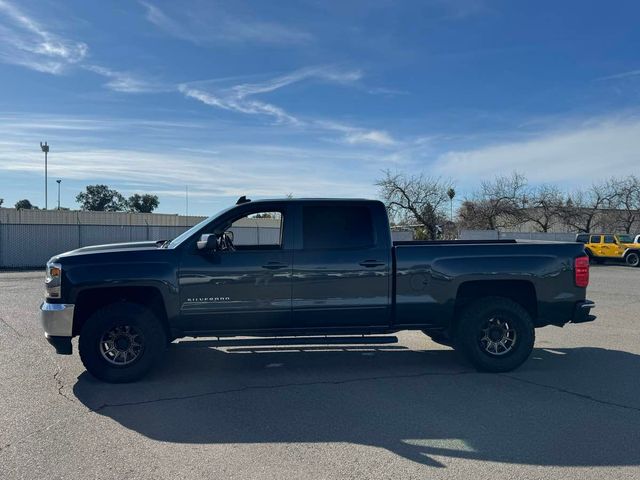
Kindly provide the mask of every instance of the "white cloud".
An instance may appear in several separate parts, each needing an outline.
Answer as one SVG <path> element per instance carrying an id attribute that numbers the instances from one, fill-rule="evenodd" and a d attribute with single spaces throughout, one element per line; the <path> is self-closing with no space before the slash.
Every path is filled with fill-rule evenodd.
<path id="1" fill-rule="evenodd" d="M 114 91 L 126 93 L 146 93 L 153 92 L 168 91 L 169 89 L 158 84 L 155 84 L 134 75 L 128 72 L 117 71 L 98 65 L 87 65 L 85 68 L 108 79 L 104 86 Z"/>
<path id="2" fill-rule="evenodd" d="M 309 33 L 282 24 L 235 16 L 223 10 L 218 6 L 214 7 L 210 4 L 206 4 L 208 8 L 200 8 L 196 13 L 184 14 L 185 9 L 183 5 L 167 13 L 151 3 L 144 1 L 139 2 L 146 10 L 146 19 L 157 27 L 170 35 L 199 45 L 215 43 L 239 43 L 292 44 L 304 45 L 313 40 L 313 36 Z M 192 5 L 188 10 L 192 10 L 199 7 Z"/>
<path id="3" fill-rule="evenodd" d="M 257 114 L 270 116 L 280 123 L 302 124 L 302 121 L 277 106 L 255 99 L 255 95 L 269 93 L 295 83 L 313 79 L 335 83 L 347 84 L 359 80 L 362 75 L 360 71 L 354 70 L 341 70 L 328 66 L 320 66 L 301 69 L 260 82 L 250 83 L 242 83 L 229 86 L 217 79 L 206 81 L 180 84 L 178 90 L 186 96 L 198 100 L 210 106 L 246 114 Z"/>
<path id="4" fill-rule="evenodd" d="M 20 114 L 2 114 L 0 118 L 0 129 L 5 135 L 0 141 L 0 178 L 6 179 L 4 197 L 17 194 L 9 183 L 17 177 L 30 179 L 18 193 L 33 199 L 41 192 L 42 157 L 37 141 L 48 140 L 51 146 L 49 161 L 50 178 L 62 178 L 67 186 L 106 183 L 125 192 L 145 183 L 143 190 L 163 193 L 166 198 L 179 196 L 187 184 L 193 196 L 213 199 L 246 194 L 256 197 L 281 196 L 292 191 L 296 196 L 370 196 L 375 192 L 374 181 L 380 170 L 379 156 L 364 149 L 346 149 L 339 144 L 293 146 L 259 127 L 249 127 L 211 120 L 181 123 L 159 119 L 155 121 L 104 117 L 82 117 Z M 212 134 L 219 139 L 212 141 Z M 358 170 L 357 179 L 352 175 Z"/>
<path id="5" fill-rule="evenodd" d="M 347 143 L 354 144 L 366 143 L 387 146 L 393 145 L 396 143 L 393 139 L 387 132 L 378 130 L 370 130 L 368 131 L 353 132 L 346 135 L 345 139 Z"/>
<path id="6" fill-rule="evenodd" d="M 336 122 L 320 120 L 314 122 L 314 125 L 322 129 L 340 132 L 344 134 L 342 139 L 345 143 L 353 145 L 365 144 L 367 145 L 387 147 L 399 144 L 388 132 L 381 130 L 369 130 Z"/>
<path id="7" fill-rule="evenodd" d="M 463 151 L 453 151 L 440 155 L 432 168 L 438 173 L 471 183 L 515 170 L 525 174 L 531 182 L 559 182 L 576 185 L 587 183 L 614 175 L 623 175 L 637 171 L 638 152 L 640 151 L 640 121 L 636 118 L 624 118 L 587 122 L 569 129 L 541 134 L 532 139 L 520 141 L 511 141 Z"/>
<path id="8" fill-rule="evenodd" d="M 640 76 L 640 69 L 636 70 L 634 70 L 620 73 L 607 76 L 599 78 L 598 80 L 614 80 L 627 78 Z"/>
<path id="9" fill-rule="evenodd" d="M 0 59 L 5 62 L 20 65 L 35 70 L 52 74 L 61 74 L 68 66 L 81 62 L 86 56 L 89 50 L 85 43 L 65 39 L 46 30 L 37 22 L 25 14 L 21 10 L 4 0 L 0 0 Z"/>
<path id="10" fill-rule="evenodd" d="M 247 114 L 258 114 L 271 116 L 279 122 L 288 122 L 293 124 L 298 123 L 297 119 L 291 115 L 287 114 L 284 110 L 276 106 L 260 101 L 246 99 L 246 96 L 241 96 L 236 93 L 220 92 L 219 96 L 197 88 L 191 87 L 186 84 L 181 84 L 177 89 L 187 97 L 195 99 L 207 105 L 235 112 Z"/>

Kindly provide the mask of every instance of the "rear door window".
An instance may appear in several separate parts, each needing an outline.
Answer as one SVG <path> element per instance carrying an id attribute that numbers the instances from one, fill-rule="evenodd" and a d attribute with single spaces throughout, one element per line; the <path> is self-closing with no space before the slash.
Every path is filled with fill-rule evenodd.
<path id="1" fill-rule="evenodd" d="M 590 238 L 590 243 L 600 243 L 601 241 L 601 236 L 599 235 L 592 235 Z"/>
<path id="2" fill-rule="evenodd" d="M 370 209 L 365 206 L 305 206 L 303 210 L 303 249 L 333 249 L 366 248 L 375 246 L 374 228 Z"/>
<path id="3" fill-rule="evenodd" d="M 616 244 L 615 239 L 613 235 L 605 235 L 604 238 L 604 243 L 609 244 Z"/>

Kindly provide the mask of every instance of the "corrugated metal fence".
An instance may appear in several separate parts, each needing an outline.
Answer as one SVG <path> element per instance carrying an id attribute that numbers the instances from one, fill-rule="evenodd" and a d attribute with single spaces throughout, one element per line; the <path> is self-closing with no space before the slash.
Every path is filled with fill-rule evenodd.
<path id="1" fill-rule="evenodd" d="M 86 246 L 100 244 L 173 238 L 189 228 L 173 226 L 100 225 L 38 224 L 0 224 L 0 268 L 42 267 L 52 255 Z"/>
<path id="2" fill-rule="evenodd" d="M 465 240 L 489 240 L 506 239 L 529 240 L 555 241 L 568 242 L 575 242 L 576 233 L 556 232 L 512 232 L 492 230 L 461 230 L 459 238 Z"/>
<path id="3" fill-rule="evenodd" d="M 0 268 L 22 268 L 43 267 L 48 259 L 57 254 L 86 246 L 102 244 L 137 241 L 171 239 L 176 237 L 189 228 L 188 226 L 128 225 L 38 224 L 12 224 L 0 223 Z M 230 229 L 234 232 L 234 242 L 239 245 L 244 244 L 271 244 L 278 243 L 280 229 L 267 226 L 235 226 Z"/>

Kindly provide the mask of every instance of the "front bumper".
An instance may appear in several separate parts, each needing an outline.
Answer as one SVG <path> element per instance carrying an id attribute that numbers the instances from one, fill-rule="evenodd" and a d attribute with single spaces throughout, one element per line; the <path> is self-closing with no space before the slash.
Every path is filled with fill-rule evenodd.
<path id="1" fill-rule="evenodd" d="M 41 324 L 44 330 L 45 336 L 51 345 L 55 348 L 57 353 L 67 355 L 72 353 L 71 339 L 73 334 L 73 321 L 75 304 L 55 304 L 46 302 L 41 304 L 40 311 Z"/>
<path id="2" fill-rule="evenodd" d="M 577 303 L 574 309 L 574 313 L 571 322 L 574 323 L 581 323 L 590 322 L 596 319 L 596 316 L 590 314 L 590 310 L 595 307 L 595 303 L 589 300 L 585 300 Z"/>

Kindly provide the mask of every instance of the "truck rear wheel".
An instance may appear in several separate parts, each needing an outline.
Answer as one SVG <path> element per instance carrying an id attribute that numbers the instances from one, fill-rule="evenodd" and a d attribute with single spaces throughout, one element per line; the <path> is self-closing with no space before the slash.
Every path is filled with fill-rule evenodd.
<path id="1" fill-rule="evenodd" d="M 519 304 L 507 298 L 501 297 L 487 297 L 475 301 L 465 308 L 459 319 L 456 338 L 456 350 L 460 351 L 479 371 L 496 372 L 505 372 L 515 369 L 528 359 L 532 351 L 535 339 L 535 333 L 532 320 L 528 312 Z"/>
<path id="2" fill-rule="evenodd" d="M 128 302 L 118 302 L 104 307 L 93 313 L 86 321 L 80 334 L 79 345 L 79 352 L 82 362 L 89 373 L 101 380 L 112 383 L 121 383 L 134 381 L 143 377 L 153 366 L 160 357 L 166 345 L 166 336 L 160 321 L 150 309 L 142 305 Z"/>

